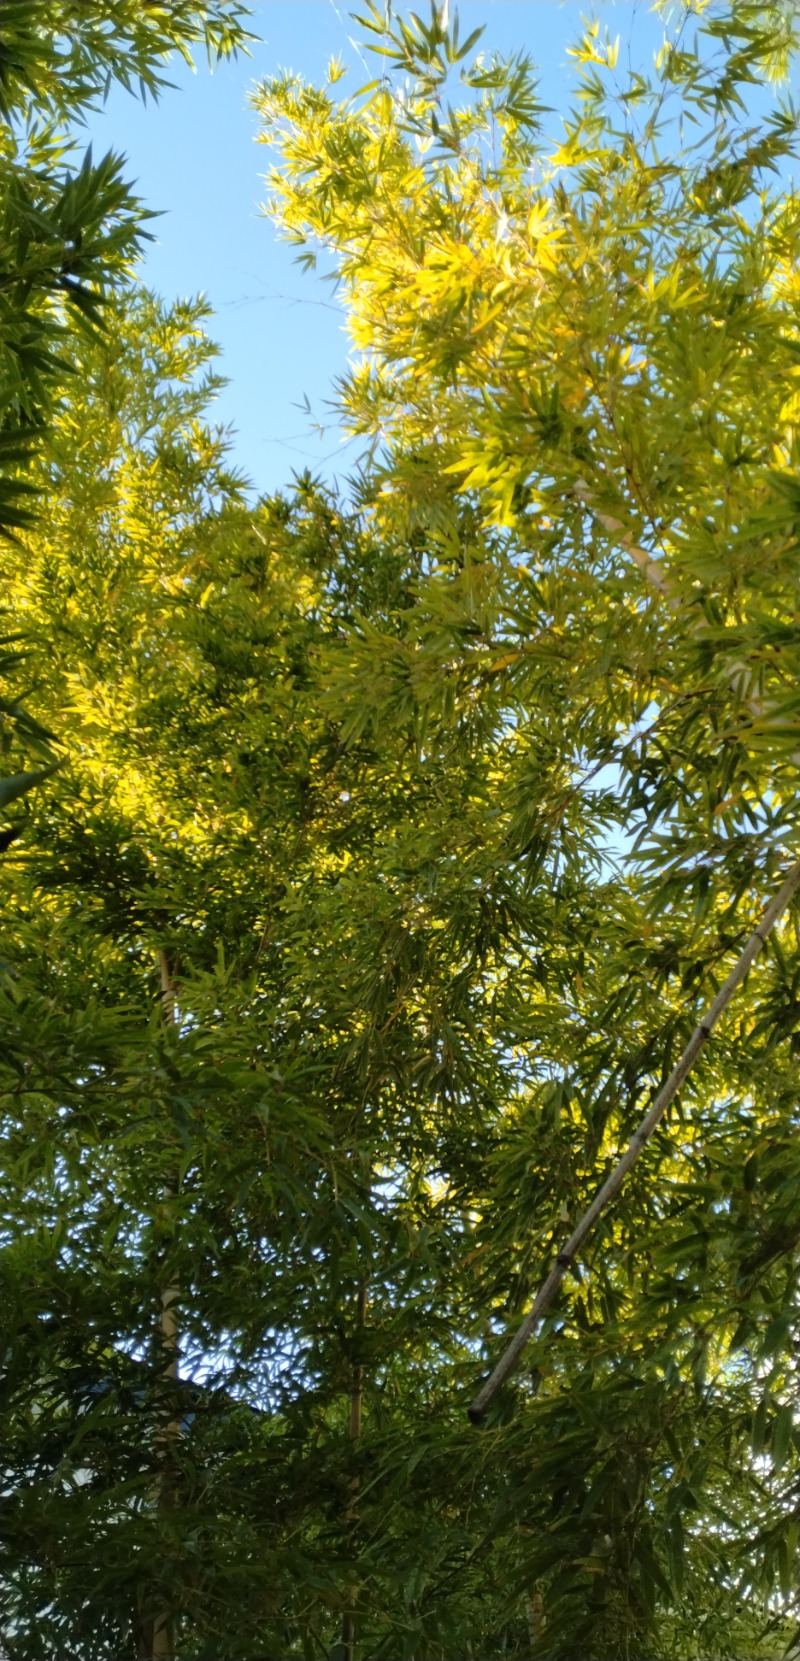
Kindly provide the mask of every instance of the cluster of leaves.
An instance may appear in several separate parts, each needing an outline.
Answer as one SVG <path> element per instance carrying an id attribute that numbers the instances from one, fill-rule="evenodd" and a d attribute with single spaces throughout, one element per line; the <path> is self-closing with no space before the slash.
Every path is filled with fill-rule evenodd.
<path id="1" fill-rule="evenodd" d="M 209 54 L 224 55 L 246 44 L 245 9 L 237 0 L 182 0 L 167 7 L 130 0 L 6 0 L 0 20 L 0 545 L 31 523 L 37 487 L 31 476 L 30 459 L 46 444 L 52 418 L 71 372 L 69 337 L 74 328 L 102 328 L 107 292 L 129 277 L 145 236 L 147 214 L 124 177 L 124 159 L 110 152 L 96 163 L 88 147 L 79 161 L 79 126 L 115 82 L 157 97 L 169 53 L 177 49 L 188 57 L 193 43 L 204 42 Z M 4 754 L 18 747 L 22 757 L 54 765 L 58 742 L 24 708 L 27 657 L 15 618 L 5 604 L 0 618 L 3 652 L 0 661 L 0 740 Z M 43 776 L 40 768 L 24 767 L 2 781 L 0 812 Z"/>
<path id="2" fill-rule="evenodd" d="M 0 533 L 29 521 L 23 498 L 29 488 L 12 465 L 23 460 L 42 433 L 69 366 L 59 350 L 70 314 L 99 324 L 105 288 L 130 270 L 141 246 L 143 210 L 123 178 L 123 160 L 110 153 L 97 164 L 88 149 L 81 165 L 75 169 L 76 128 L 113 82 L 156 95 L 164 82 L 164 65 L 171 50 L 179 49 L 188 59 L 192 43 L 204 40 L 209 53 L 226 54 L 245 44 L 245 8 L 235 0 L 182 0 L 168 8 L 114 0 L 7 0 L 0 25 L 0 252 L 0 463 Z"/>
<path id="3" fill-rule="evenodd" d="M 529 63 L 481 58 L 464 67 L 444 10 L 398 22 L 372 8 L 364 20 L 391 72 L 347 103 L 289 77 L 264 87 L 256 100 L 280 163 L 273 175 L 273 212 L 289 238 L 338 277 L 360 362 L 340 385 L 343 413 L 371 445 L 364 504 L 381 539 L 405 538 L 426 552 L 412 607 L 390 630 L 362 627 L 340 681 L 352 731 L 409 719 L 426 749 L 490 742 L 503 757 L 486 844 L 486 885 L 535 892 L 547 939 L 504 911 L 492 970 L 499 1045 L 517 1057 L 522 1089 L 498 1109 L 497 1142 L 477 1224 L 478 1304 L 503 1316 L 527 1303 L 561 1217 L 578 1216 L 688 1037 L 700 993 L 715 989 L 783 861 L 797 852 L 797 199 L 786 177 L 796 150 L 796 116 L 767 87 L 777 61 L 794 51 L 790 14 L 739 3 L 679 16 L 652 73 L 618 72 L 616 48 L 593 27 L 576 50 L 580 95 L 561 142 L 550 139 Z M 593 1250 L 590 1275 L 546 1326 L 533 1359 L 545 1379 L 514 1452 L 548 1506 L 559 1469 L 574 1474 L 530 1530 L 524 1578 L 544 1594 L 543 1654 L 755 1650 L 737 1622 L 782 1579 L 785 1610 L 794 1610 L 796 1514 L 790 1486 L 763 1487 L 761 1424 L 769 1422 L 774 1468 L 782 1471 L 794 1432 L 790 1325 L 796 1298 L 795 1240 L 782 1214 L 794 1181 L 796 924 L 790 922 L 695 1081 L 676 1123 L 661 1132 Z M 589 1434 L 574 1432 L 585 1461 L 534 1431 L 552 1396 Z M 617 1404 L 613 1455 L 598 1462 L 595 1396 L 609 1389 Z M 703 1501 L 680 1488 L 702 1445 Z M 641 1434 L 627 1421 L 626 1385 L 641 1391 Z M 713 1609 L 701 1596 L 712 1559 L 723 1594 Z M 740 1476 L 724 1495 L 711 1469 L 716 1459 Z M 768 1168 L 758 1224 L 752 1201 Z"/>
<path id="4" fill-rule="evenodd" d="M 617 78 L 614 49 L 591 32 L 578 51 L 579 101 L 560 146 L 548 141 L 529 64 L 476 59 L 446 16 L 363 19 L 386 74 L 350 103 L 284 78 L 260 91 L 281 225 L 338 274 L 362 360 L 341 386 L 343 406 L 372 447 L 348 505 L 310 481 L 253 507 L 206 412 L 217 385 L 202 306 L 108 296 L 105 328 L 68 337 L 69 375 L 33 478 L 42 506 L 7 553 L 8 593 L 29 651 L 41 722 L 69 733 L 70 764 L 56 772 L 2 865 L 2 1269 L 7 1325 L 3 1643 L 13 1661 L 76 1655 L 198 1658 L 538 1656 L 550 1659 L 775 1657 L 795 1638 L 798 1524 L 798 916 L 787 916 L 694 1076 L 480 1434 L 464 1416 L 474 1385 L 679 1052 L 707 990 L 719 985 L 797 841 L 797 204 L 785 181 L 795 124 L 780 108 L 738 118 L 792 42 L 789 15 L 739 3 L 680 19 L 653 75 Z M 144 49 L 147 8 L 118 5 L 121 62 Z"/>
<path id="5" fill-rule="evenodd" d="M 486 759 L 435 756 L 422 768 L 403 731 L 390 746 L 345 745 L 326 705 L 327 665 L 357 613 L 386 616 L 406 602 L 410 555 L 381 549 L 317 489 L 250 510 L 199 410 L 210 388 L 200 308 L 164 309 L 143 295 L 116 316 L 113 340 L 83 346 L 80 388 L 56 421 L 42 522 L 20 552 L 14 593 L 30 639 L 41 642 L 41 698 L 68 715 L 74 767 L 55 779 L 22 851 L 4 867 L 9 895 L 5 982 L 9 1013 L 4 1095 L 10 1333 L 8 1478 L 16 1496 L 5 1561 L 8 1650 L 44 1656 L 82 1644 L 115 1655 L 134 1642 L 136 1595 L 154 1584 L 184 1617 L 184 1641 L 202 1653 L 252 1654 L 265 1644 L 287 1654 L 337 1623 L 354 1576 L 348 1494 L 358 1460 L 345 1431 L 361 1284 L 369 1281 L 369 1324 L 358 1362 L 381 1389 L 369 1415 L 382 1454 L 363 1450 L 365 1559 L 357 1578 L 389 1598 L 389 1636 L 401 1632 L 417 1560 L 420 1498 L 449 1455 L 435 1424 L 439 1407 L 456 1427 L 466 1473 L 472 1435 L 451 1396 L 453 1335 L 439 1300 L 463 1251 L 461 1208 L 431 1184 L 437 1169 L 473 1164 L 481 1098 L 503 1094 L 485 1016 L 467 1006 L 482 964 L 464 974 L 460 1011 L 449 1004 L 450 950 L 442 951 L 441 924 L 465 947 L 472 927 L 490 939 L 481 892 L 463 893 L 464 857 L 477 862 Z M 152 1332 L 161 1288 L 179 1284 L 182 1352 L 218 1369 L 227 1404 L 244 1396 L 259 1416 L 217 1425 L 214 1460 L 198 1428 L 180 1444 L 180 1512 L 153 1515 Z M 448 1649 L 458 1638 L 432 1594 L 466 1550 L 455 1510 L 431 1553 L 425 1595 Z M 179 1022 L 164 1023 L 155 956 L 164 954 L 177 990 Z M 407 1386 L 433 1347 L 445 1370 L 410 1406 Z M 454 848 L 442 883 L 433 870 L 443 836 Z"/>

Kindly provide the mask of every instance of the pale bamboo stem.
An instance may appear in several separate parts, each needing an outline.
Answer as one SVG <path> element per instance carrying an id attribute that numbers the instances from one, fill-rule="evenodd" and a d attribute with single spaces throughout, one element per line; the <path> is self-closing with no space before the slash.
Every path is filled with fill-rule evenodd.
<path id="1" fill-rule="evenodd" d="M 636 543 L 632 535 L 621 520 L 598 509 L 595 503 L 594 494 L 587 482 L 579 478 L 573 487 L 574 495 L 587 508 L 599 525 L 610 534 L 617 537 L 621 546 L 638 567 L 648 583 L 658 591 L 662 598 L 667 599 L 671 606 L 676 607 L 678 602 L 671 596 L 668 580 L 660 564 Z"/>
<path id="2" fill-rule="evenodd" d="M 637 1161 L 708 1041 L 714 1028 L 761 950 L 774 926 L 786 909 L 800 886 L 800 865 L 799 861 L 789 873 L 778 892 L 768 906 L 732 971 L 692 1034 L 682 1054 L 632 1138 L 627 1148 L 585 1212 L 557 1257 L 532 1306 L 492 1373 L 472 1402 L 467 1414 L 473 1423 L 481 1422 L 495 1396 L 512 1372 L 535 1328 L 552 1303 L 569 1269 L 597 1219 L 616 1196 L 627 1174 Z"/>

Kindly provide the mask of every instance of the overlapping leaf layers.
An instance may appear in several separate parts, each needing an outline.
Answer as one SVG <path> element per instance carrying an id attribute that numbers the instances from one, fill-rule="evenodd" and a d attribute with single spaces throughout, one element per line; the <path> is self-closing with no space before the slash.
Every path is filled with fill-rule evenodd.
<path id="1" fill-rule="evenodd" d="M 270 1656 L 717 1655 L 772 1654 L 792 1628 L 795 1563 L 795 932 L 787 921 L 590 1251 L 492 1425 L 479 1435 L 463 1417 L 477 1375 L 641 1112 L 795 847 L 795 205 L 780 181 L 793 126 L 767 108 L 763 79 L 783 50 L 779 14 L 740 8 L 727 20 L 684 21 L 653 82 L 620 83 L 597 36 L 585 43 L 580 112 L 555 158 L 524 63 L 470 69 L 461 113 L 445 103 L 456 43 L 443 18 L 389 32 L 372 17 L 388 78 L 351 107 L 289 81 L 264 90 L 263 106 L 284 149 L 281 214 L 289 231 L 332 252 L 367 361 L 342 390 L 355 425 L 377 439 L 356 516 L 311 486 L 251 509 L 207 420 L 202 311 L 141 298 L 115 311 L 107 342 L 84 341 L 42 474 L 44 518 L 8 564 L 14 603 L 36 648 L 37 716 L 68 727 L 71 757 L 2 863 L 8 1482 L 4 1642 L 11 1655 Z M 695 150 L 674 158 L 682 111 Z M 768 111 L 739 123 L 737 97 Z"/>
<path id="2" fill-rule="evenodd" d="M 180 0 L 168 8 L 124 0 L 4 0 L 0 22 L 0 539 L 31 523 L 36 491 L 25 465 L 46 440 L 51 417 L 70 372 L 68 337 L 73 329 L 102 327 L 106 291 L 127 277 L 141 247 L 147 215 L 125 178 L 122 158 L 111 153 L 96 162 L 81 144 L 80 126 L 114 81 L 157 97 L 169 52 L 176 48 L 188 57 L 192 44 L 203 43 L 211 55 L 222 56 L 245 44 L 244 9 L 236 0 Z M 0 779 L 0 811 L 26 791 L 58 754 L 56 736 L 43 730 L 27 712 L 22 701 L 28 680 L 18 624 L 4 600 L 0 623 L 0 743 L 4 758 L 21 743 L 20 772 Z"/>
<path id="3" fill-rule="evenodd" d="M 512 1070 L 493 1044 L 492 943 L 500 900 L 477 887 L 493 785 L 491 748 L 418 757 L 408 723 L 380 742 L 343 733 L 328 682 L 358 614 L 385 628 L 413 599 L 414 550 L 381 547 L 313 486 L 251 509 L 202 413 L 213 386 L 201 307 L 165 309 L 147 295 L 117 305 L 105 338 L 84 343 L 51 443 L 40 526 L 14 551 L 13 600 L 36 652 L 37 713 L 69 730 L 70 760 L 37 798 L 3 866 L 4 1275 L 8 1341 L 4 1641 L 11 1657 L 165 1655 L 228 1656 L 324 1654 L 361 1619 L 369 1644 L 408 1647 L 423 1618 L 441 1654 L 459 1649 L 474 1587 L 457 1575 L 475 1541 L 454 1506 L 439 1515 L 452 1453 L 471 1458 L 472 1431 L 450 1405 L 459 1346 L 474 1317 L 457 1272 L 467 1226 L 460 1195 L 476 1187 L 476 1153 Z"/>
<path id="4" fill-rule="evenodd" d="M 443 833 L 417 877 L 430 946 L 449 961 L 441 1037 L 456 1057 L 490 1039 L 508 1094 L 484 1098 L 474 1165 L 443 1164 L 443 1203 L 461 1211 L 464 1250 L 444 1302 L 484 1313 L 487 1355 L 531 1296 L 562 1236 L 595 1192 L 797 849 L 798 729 L 798 202 L 788 183 L 796 126 L 770 79 L 795 51 L 787 11 L 739 5 L 680 14 L 652 72 L 620 71 L 615 49 L 592 30 L 578 50 L 576 111 L 557 142 L 526 60 L 470 59 L 442 10 L 426 22 L 366 16 L 383 77 L 349 103 L 290 77 L 264 86 L 257 101 L 279 162 L 271 181 L 275 214 L 288 236 L 337 275 L 360 360 L 340 388 L 350 425 L 372 441 L 363 500 L 381 544 L 414 549 L 418 573 L 408 602 L 383 625 L 365 616 L 331 669 L 332 696 L 347 706 L 345 733 L 382 749 L 393 732 L 414 731 L 420 770 L 478 768 L 458 845 Z M 749 1655 L 782 1642 L 795 1615 L 798 1499 L 796 1434 L 798 986 L 796 918 L 787 918 L 563 1294 L 495 1424 L 475 1439 L 470 1471 L 454 1444 L 440 1517 L 456 1507 L 472 1553 L 455 1579 L 479 1649 L 552 1656 Z M 423 1541 L 409 1604 L 407 1653 L 438 1653 L 437 1625 L 448 1597 Z M 480 962 L 489 1027 L 476 1033 L 474 963 Z M 420 1392 L 442 1374 L 432 1353 Z"/>
<path id="5" fill-rule="evenodd" d="M 58 393 L 69 365 L 58 353 L 69 316 L 101 320 L 104 288 L 127 270 L 141 243 L 143 210 L 122 177 L 122 159 L 111 154 L 96 164 L 88 150 L 76 171 L 77 126 L 102 99 L 112 80 L 157 96 L 169 52 L 177 48 L 188 59 L 192 44 L 202 41 L 217 56 L 236 50 L 246 39 L 243 21 L 247 10 L 235 0 L 182 0 L 168 9 L 125 0 L 6 0 L 0 25 L 0 255 L 0 407 L 3 477 L 0 489 L 0 527 L 6 529 L 27 522 L 24 481 L 5 463 L 18 461 L 43 432 L 52 400 Z"/>

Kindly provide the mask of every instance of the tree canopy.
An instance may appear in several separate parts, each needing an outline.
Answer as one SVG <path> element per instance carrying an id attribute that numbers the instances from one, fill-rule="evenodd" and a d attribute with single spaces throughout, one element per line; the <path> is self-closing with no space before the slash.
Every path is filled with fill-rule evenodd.
<path id="1" fill-rule="evenodd" d="M 355 353 L 338 395 L 365 457 L 341 498 L 307 475 L 255 505 L 208 408 L 218 383 L 204 305 L 104 287 L 102 330 L 52 313 L 52 264 L 35 315 L 61 331 L 41 443 L 12 474 L 38 504 L 5 547 L 8 604 L 27 651 L 26 729 L 6 721 L 6 753 L 22 778 L 29 746 L 58 731 L 65 759 L 41 791 L 5 797 L 2 970 L 6 1500 L 3 1642 L 12 1661 L 62 1656 L 446 1661 L 467 1657 L 774 1659 L 797 1648 L 798 909 L 792 902 L 485 1418 L 471 1426 L 468 1406 L 798 856 L 797 281 L 796 117 L 780 88 L 796 47 L 790 10 L 738 2 L 680 10 L 652 71 L 627 67 L 594 25 L 575 48 L 576 102 L 557 145 L 528 58 L 494 59 L 439 6 L 427 20 L 370 6 L 360 22 L 379 69 L 354 98 L 278 76 L 254 95 L 273 158 L 272 210 L 285 235 L 338 281 Z M 105 5 L 104 64 L 124 81 L 205 32 L 216 50 L 241 41 L 241 8 L 142 8 Z M 29 112 L 49 108 L 68 34 L 34 28 L 7 81 Z M 99 91 L 92 9 L 67 54 L 77 101 Z M 114 255 L 126 270 L 139 224 L 126 199 Z"/>
<path id="2" fill-rule="evenodd" d="M 66 317 L 82 316 L 96 326 L 101 320 L 104 289 L 129 270 L 141 248 L 143 210 L 122 176 L 123 161 L 111 153 L 95 164 L 88 148 L 79 168 L 74 162 L 81 121 L 107 93 L 112 80 L 155 97 L 164 85 L 164 65 L 175 48 L 190 60 L 191 45 L 202 41 L 209 53 L 221 56 L 245 45 L 247 8 L 235 0 L 179 0 L 168 7 L 117 0 L 6 0 L 0 27 L 0 262 L 4 275 L 0 318 L 0 460 L 4 465 L 0 499 L 0 532 L 26 522 L 26 481 L 4 464 L 21 461 L 42 429 L 70 365 L 59 353 Z"/>

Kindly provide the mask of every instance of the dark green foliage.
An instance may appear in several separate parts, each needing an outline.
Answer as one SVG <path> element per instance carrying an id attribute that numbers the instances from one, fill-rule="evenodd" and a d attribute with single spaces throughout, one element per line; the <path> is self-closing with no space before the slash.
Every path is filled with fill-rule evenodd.
<path id="1" fill-rule="evenodd" d="M 80 121 L 114 80 L 155 95 L 163 84 L 165 59 L 174 48 L 185 54 L 198 39 L 219 56 L 244 44 L 246 8 L 232 0 L 152 6 L 133 0 L 5 0 L 0 25 L 0 400 L 0 533 L 30 523 L 29 483 L 18 473 L 33 445 L 40 442 L 68 366 L 63 353 L 65 330 L 77 316 L 96 326 L 101 321 L 104 290 L 129 271 L 141 245 L 144 212 L 122 176 L 122 160 L 110 154 L 95 164 L 88 149 L 79 167 L 72 160 Z"/>
<path id="2" fill-rule="evenodd" d="M 12 1661 L 87 1655 L 134 1661 L 148 1619 L 171 1617 L 181 1661 L 289 1657 L 445 1661 L 468 1657 L 774 1661 L 794 1635 L 797 1545 L 798 917 L 787 916 L 480 1433 L 464 1411 L 565 1235 L 601 1181 L 745 940 L 797 839 L 794 349 L 793 202 L 761 201 L 756 229 L 697 183 L 690 163 L 661 164 L 611 127 L 602 85 L 610 54 L 589 36 L 569 184 L 532 201 L 538 104 L 524 63 L 469 68 L 465 112 L 447 111 L 443 91 L 460 49 L 442 13 L 383 41 L 414 87 L 344 109 L 283 81 L 263 101 L 286 149 L 285 224 L 339 257 L 361 339 L 376 355 L 342 390 L 355 422 L 383 439 L 352 506 L 307 479 L 253 507 L 205 413 L 216 386 L 201 306 L 107 295 L 104 321 L 64 337 L 70 368 L 29 481 L 42 492 L 38 520 L 7 547 L 8 602 L 20 620 L 39 727 L 7 708 L 8 783 L 51 766 L 49 730 L 69 733 L 69 760 L 29 796 L 3 855 L 0 969 L 5 1437 L 4 1642 Z M 766 58 L 738 7 L 713 72 L 690 51 L 665 65 L 723 166 L 730 109 Z M 673 267 L 674 246 L 712 221 L 725 255 Z M 618 336 L 646 331 L 644 362 L 620 364 Z"/>

